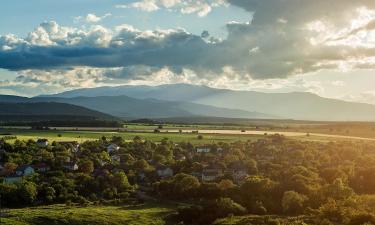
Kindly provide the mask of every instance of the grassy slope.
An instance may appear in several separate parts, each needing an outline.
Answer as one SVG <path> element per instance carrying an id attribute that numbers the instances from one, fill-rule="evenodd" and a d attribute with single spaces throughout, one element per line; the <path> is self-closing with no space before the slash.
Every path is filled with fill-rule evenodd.
<path id="1" fill-rule="evenodd" d="M 1 224 L 10 225 L 44 225 L 48 224 L 61 225 L 116 225 L 122 224 L 137 225 L 141 224 L 148 225 L 165 225 L 164 218 L 174 211 L 169 207 L 160 206 L 148 204 L 136 207 L 114 206 L 101 206 L 79 207 L 70 207 L 63 205 L 57 205 L 42 207 L 16 209 L 12 209 L 8 218 L 2 218 Z"/>

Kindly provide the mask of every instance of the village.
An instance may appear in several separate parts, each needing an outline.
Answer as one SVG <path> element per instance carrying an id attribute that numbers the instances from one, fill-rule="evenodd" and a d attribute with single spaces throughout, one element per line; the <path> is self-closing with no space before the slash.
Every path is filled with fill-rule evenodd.
<path id="1" fill-rule="evenodd" d="M 60 146 L 64 148 L 68 151 L 63 162 L 58 165 L 50 161 L 45 160 L 41 157 L 32 160 L 31 164 L 10 165 L 6 160 L 5 155 L 10 152 L 4 148 L 5 141 L 0 142 L 0 170 L 0 174 L 3 178 L 3 182 L 9 184 L 20 183 L 24 179 L 37 173 L 41 174 L 56 170 L 60 170 L 68 173 L 81 172 L 79 166 L 79 162 L 83 160 L 80 150 L 82 146 L 77 142 L 57 142 L 51 143 L 46 139 L 38 139 L 34 144 L 41 149 L 47 149 L 53 146 Z M 204 163 L 198 167 L 193 169 L 190 174 L 198 179 L 202 182 L 214 182 L 224 177 L 229 178 L 236 184 L 241 184 L 248 175 L 248 169 L 245 164 L 239 161 L 233 163 L 227 167 L 220 163 Z M 125 168 L 125 174 L 130 169 L 123 166 L 127 163 L 126 158 L 127 154 L 124 154 L 119 145 L 114 143 L 108 143 L 100 146 L 104 152 L 108 154 L 110 160 L 98 159 L 91 176 L 96 176 L 104 170 L 110 169 L 113 172 L 119 171 Z M 171 177 L 177 173 L 175 167 L 172 163 L 166 164 L 149 158 L 147 169 L 142 171 L 138 171 L 136 180 L 139 184 L 151 186 L 151 180 L 147 177 L 152 173 L 152 178 L 162 179 L 166 179 Z M 219 147 L 205 145 L 195 147 L 193 151 L 180 152 L 173 155 L 173 163 L 183 162 L 187 160 L 191 161 L 195 157 L 201 157 L 206 155 L 214 156 L 216 161 L 219 162 L 223 154 L 223 148 Z M 178 148 L 178 144 L 174 144 L 174 147 Z"/>

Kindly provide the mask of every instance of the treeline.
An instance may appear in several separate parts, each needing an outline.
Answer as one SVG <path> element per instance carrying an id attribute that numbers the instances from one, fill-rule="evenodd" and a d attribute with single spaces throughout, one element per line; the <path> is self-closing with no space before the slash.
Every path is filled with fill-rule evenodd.
<path id="1" fill-rule="evenodd" d="M 375 223 L 375 144 L 370 142 L 307 142 L 288 139 L 279 135 L 271 135 L 262 140 L 230 143 L 217 143 L 201 146 L 195 146 L 189 143 L 174 143 L 165 138 L 157 143 L 136 137 L 132 142 L 126 141 L 119 137 L 114 137 L 109 140 L 104 137 L 96 141 L 88 141 L 82 144 L 79 149 L 75 149 L 65 143 L 54 143 L 48 146 L 41 146 L 34 141 L 15 141 L 13 145 L 6 142 L 0 143 L 1 157 L 5 173 L 13 173 L 20 165 L 37 165 L 42 162 L 48 166 L 48 171 L 39 171 L 15 184 L 0 184 L 0 192 L 4 206 L 22 206 L 39 204 L 66 203 L 75 202 L 84 204 L 106 202 L 126 202 L 138 200 L 145 196 L 162 200 L 171 200 L 184 204 L 173 219 L 184 224 L 210 224 L 221 218 L 233 215 L 278 215 L 282 217 L 301 217 L 301 224 L 333 224 L 354 225 Z M 75 170 L 65 166 L 69 162 L 77 163 L 78 168 Z M 269 220 L 266 224 L 279 224 L 282 222 Z"/>

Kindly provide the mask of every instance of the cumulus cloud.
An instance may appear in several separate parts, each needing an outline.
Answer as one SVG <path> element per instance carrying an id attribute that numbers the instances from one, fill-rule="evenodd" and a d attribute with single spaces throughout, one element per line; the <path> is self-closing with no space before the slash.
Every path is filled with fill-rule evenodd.
<path id="1" fill-rule="evenodd" d="M 90 13 L 89 15 L 88 13 L 85 19 L 86 21 L 91 23 L 95 23 L 99 22 L 104 19 L 111 16 L 113 14 L 109 13 L 108 13 L 102 16 L 98 16 L 94 14 Z"/>
<path id="2" fill-rule="evenodd" d="M 211 12 L 213 8 L 226 5 L 226 0 L 143 0 L 139 1 L 124 5 L 117 5 L 116 8 L 136 8 L 145 11 L 149 12 L 156 11 L 162 8 L 172 10 L 178 10 L 184 14 L 196 14 L 201 17 L 205 16 Z"/>
<path id="3" fill-rule="evenodd" d="M 229 79 L 237 79 L 246 83 L 253 79 L 275 79 L 327 69 L 343 70 L 375 68 L 375 33 L 373 25 L 375 18 L 375 1 L 361 0 L 356 1 L 342 0 L 339 5 L 333 0 L 302 1 L 298 0 L 228 0 L 229 3 L 243 8 L 253 15 L 253 20 L 246 23 L 230 22 L 226 25 L 227 37 L 221 40 L 213 38 L 205 31 L 200 35 L 194 35 L 182 29 L 158 30 L 141 30 L 125 24 L 112 29 L 96 25 L 86 29 L 80 29 L 61 26 L 55 22 L 44 22 L 26 37 L 22 38 L 11 35 L 0 36 L 0 68 L 19 71 L 30 70 L 66 70 L 66 68 L 98 68 L 108 71 L 103 75 L 108 80 L 111 74 L 115 77 L 138 79 L 135 75 L 151 76 L 160 71 L 167 71 L 185 78 L 188 71 L 202 80 L 220 82 L 215 76 L 220 77 L 222 84 L 227 81 L 223 74 Z M 227 3 L 223 0 L 209 1 L 151 0 L 142 3 L 153 3 L 156 7 L 148 5 L 150 11 L 159 8 L 179 9 L 187 13 L 198 13 L 202 8 L 197 11 L 189 8 L 199 4 L 207 4 L 210 8 Z M 337 9 L 331 10 L 333 3 Z"/>

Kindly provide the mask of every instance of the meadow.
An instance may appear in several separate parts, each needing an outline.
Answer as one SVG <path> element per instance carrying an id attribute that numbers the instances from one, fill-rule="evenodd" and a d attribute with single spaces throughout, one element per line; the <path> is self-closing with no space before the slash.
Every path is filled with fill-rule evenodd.
<path id="1" fill-rule="evenodd" d="M 46 138 L 50 141 L 76 141 L 80 143 L 99 139 L 102 137 L 110 138 L 117 135 L 127 141 L 132 141 L 137 135 L 144 140 L 148 140 L 159 143 L 162 139 L 166 138 L 174 142 L 189 142 L 193 144 L 208 144 L 221 142 L 252 141 L 274 134 L 281 134 L 289 138 L 304 141 L 315 141 L 324 142 L 340 140 L 375 141 L 375 126 L 371 123 L 342 123 L 338 124 L 334 123 L 329 124 L 303 123 L 283 123 L 279 122 L 262 126 L 242 125 L 208 124 L 163 124 L 161 130 L 158 125 L 140 124 L 127 124 L 122 128 L 103 128 L 95 127 L 89 128 L 67 127 L 52 127 L 48 130 L 33 130 L 27 127 L 4 127 L 0 128 L 0 138 L 15 137 L 19 140 L 27 140 L 31 139 L 36 140 L 40 138 Z M 17 139 L 9 139 L 10 144 Z"/>
<path id="2" fill-rule="evenodd" d="M 6 218 L 1 218 L 1 224 L 8 225 L 45 225 L 49 224 L 60 225 L 117 225 L 121 224 L 136 225 L 142 224 L 146 225 L 162 225 L 166 224 L 165 217 L 173 212 L 172 206 L 165 206 L 158 204 L 149 203 L 144 205 L 134 206 L 92 206 L 82 207 L 76 206 L 56 205 L 15 209 L 10 210 L 9 214 Z"/>
<path id="3" fill-rule="evenodd" d="M 103 131 L 99 130 L 95 131 L 55 130 L 46 130 L 14 129 L 0 129 L 0 139 L 6 137 L 15 137 L 20 140 L 27 140 L 31 139 L 35 140 L 41 138 L 46 138 L 50 141 L 76 141 L 81 143 L 85 141 L 100 139 L 102 137 L 110 138 L 114 136 L 122 137 L 125 140 L 130 141 L 134 139 L 134 137 L 138 136 L 145 140 L 148 140 L 156 142 L 160 142 L 164 137 L 174 142 L 190 142 L 194 144 L 201 144 L 217 142 L 229 142 L 253 140 L 258 139 L 263 136 L 257 135 L 243 135 L 221 134 L 201 134 L 203 138 L 199 139 L 198 134 L 188 133 L 177 133 L 167 132 L 155 133 L 152 131 L 133 131 L 129 132 L 107 131 Z M 15 141 L 15 138 L 8 141 L 11 143 Z"/>

